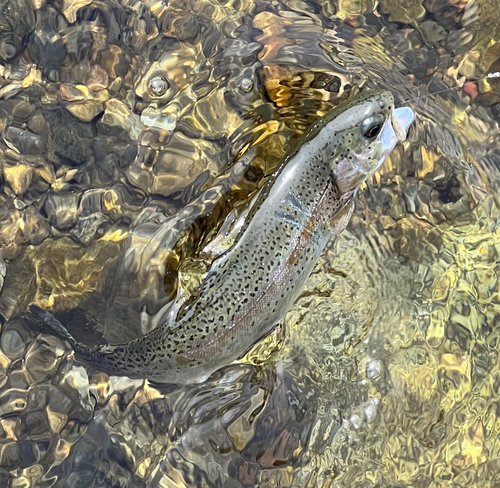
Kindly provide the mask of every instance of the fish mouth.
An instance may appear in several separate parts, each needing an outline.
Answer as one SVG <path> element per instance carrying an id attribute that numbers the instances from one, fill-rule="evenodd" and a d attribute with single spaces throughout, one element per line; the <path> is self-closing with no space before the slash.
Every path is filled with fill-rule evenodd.
<path id="1" fill-rule="evenodd" d="M 379 161 L 377 167 L 379 167 L 383 160 L 387 157 L 397 144 L 398 142 L 402 142 L 406 140 L 408 130 L 415 118 L 415 114 L 413 110 L 408 107 L 402 107 L 394 110 L 390 117 L 386 121 L 382 129 L 381 136 L 382 152 L 382 156 Z"/>
<path id="2" fill-rule="evenodd" d="M 398 141 L 402 142 L 406 140 L 408 129 L 415 119 L 415 113 L 411 108 L 407 107 L 402 107 L 394 110 L 392 117 L 392 123 L 393 129 Z"/>

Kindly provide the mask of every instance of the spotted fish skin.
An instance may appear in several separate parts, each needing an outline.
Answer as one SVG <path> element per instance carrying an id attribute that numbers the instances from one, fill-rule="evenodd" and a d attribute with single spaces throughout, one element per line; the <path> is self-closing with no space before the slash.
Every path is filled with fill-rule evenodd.
<path id="1" fill-rule="evenodd" d="M 78 357 L 107 373 L 170 383 L 202 382 L 214 371 L 240 357 L 259 339 L 267 334 L 281 321 L 296 299 L 328 241 L 345 229 L 352 211 L 354 198 L 360 184 L 377 169 L 396 144 L 406 138 L 406 130 L 413 120 L 411 109 L 395 109 L 392 94 L 384 91 L 371 91 L 360 94 L 328 114 L 311 128 L 287 155 L 275 176 L 263 189 L 249 216 L 249 221 L 236 243 L 228 252 L 214 262 L 200 288 L 198 298 L 172 320 L 167 320 L 147 335 L 125 344 L 88 347 L 76 342 L 61 324 L 46 312 L 45 322 L 71 343 Z M 381 130 L 373 138 L 368 131 L 375 121 L 380 123 Z"/>

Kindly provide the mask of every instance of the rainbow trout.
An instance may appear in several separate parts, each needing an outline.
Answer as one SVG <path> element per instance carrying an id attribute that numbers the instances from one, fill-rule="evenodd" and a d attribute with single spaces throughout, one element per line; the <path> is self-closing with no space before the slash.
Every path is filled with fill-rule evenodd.
<path id="1" fill-rule="evenodd" d="M 251 210 L 251 218 L 232 248 L 213 262 L 194 302 L 170 320 L 165 320 L 148 334 L 126 344 L 89 346 L 78 343 L 55 317 L 35 306 L 31 310 L 58 334 L 70 342 L 77 356 L 108 374 L 147 379 L 163 383 L 184 383 L 204 381 L 214 371 L 240 357 L 261 338 L 269 333 L 284 317 L 298 296 L 329 239 L 344 230 L 352 212 L 354 198 L 359 187 L 381 164 L 398 142 L 406 140 L 407 130 L 414 120 L 414 112 L 408 108 L 395 109 L 393 96 L 388 91 L 368 91 L 358 95 L 340 105 L 312 126 L 284 159 L 274 178 L 265 185 Z"/>

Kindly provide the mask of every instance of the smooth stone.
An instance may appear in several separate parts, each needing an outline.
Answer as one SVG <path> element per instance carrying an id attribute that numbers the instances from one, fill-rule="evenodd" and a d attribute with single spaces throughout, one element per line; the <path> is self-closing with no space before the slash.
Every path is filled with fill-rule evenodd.
<path id="1" fill-rule="evenodd" d="M 25 344 L 21 335 L 17 331 L 13 329 L 9 329 L 3 333 L 0 341 L 2 349 L 6 356 L 12 359 L 17 359 L 23 356 L 25 349 Z"/>

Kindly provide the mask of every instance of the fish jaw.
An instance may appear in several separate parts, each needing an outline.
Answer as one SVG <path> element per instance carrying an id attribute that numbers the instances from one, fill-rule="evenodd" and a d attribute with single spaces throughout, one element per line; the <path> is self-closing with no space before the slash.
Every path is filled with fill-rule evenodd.
<path id="1" fill-rule="evenodd" d="M 380 137 L 381 138 L 382 154 L 375 169 L 378 169 L 399 142 L 404 142 L 407 136 L 408 130 L 415 118 L 415 114 L 411 108 L 407 107 L 402 107 L 394 110 L 390 118 L 387 119 L 382 129 Z"/>
<path id="2" fill-rule="evenodd" d="M 406 139 L 409 127 L 412 125 L 415 119 L 415 113 L 411 108 L 407 107 L 401 107 L 394 110 L 392 117 L 392 123 L 395 134 L 399 142 L 404 142 Z"/>

